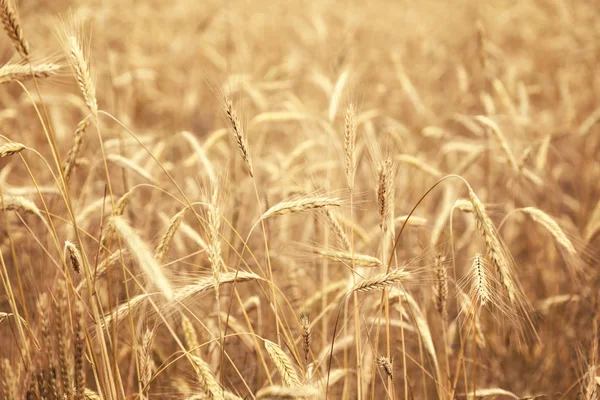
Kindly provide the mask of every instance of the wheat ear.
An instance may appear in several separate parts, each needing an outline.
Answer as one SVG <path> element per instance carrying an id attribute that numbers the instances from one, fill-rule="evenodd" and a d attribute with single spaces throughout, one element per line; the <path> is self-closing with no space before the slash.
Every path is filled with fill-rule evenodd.
<path id="1" fill-rule="evenodd" d="M 77 164 L 77 158 L 79 154 L 83 140 L 84 135 L 89 125 L 89 118 L 86 117 L 79 122 L 75 130 L 74 135 L 74 139 L 73 146 L 70 150 L 67 156 L 64 167 L 63 171 L 64 171 L 65 178 L 68 182 L 73 171 Z"/>
<path id="2" fill-rule="evenodd" d="M 64 254 L 66 259 L 67 255 L 72 267 L 75 272 L 80 273 L 82 268 L 83 262 L 82 256 L 79 250 L 75 245 L 75 244 L 69 241 L 65 241 L 65 245 Z"/>
<path id="3" fill-rule="evenodd" d="M 344 144 L 345 164 L 345 172 L 348 185 L 351 190 L 354 188 L 357 164 L 356 145 L 356 134 L 357 130 L 356 113 L 353 104 L 349 104 L 345 116 Z"/>
<path id="4" fill-rule="evenodd" d="M 448 287 L 448 277 L 447 268 L 444 263 L 445 259 L 441 255 L 437 255 L 435 262 L 435 267 L 434 267 L 436 279 L 435 294 L 435 302 L 436 308 L 439 313 L 443 318 L 447 318 L 447 309 Z"/>
<path id="5" fill-rule="evenodd" d="M 1 158 L 17 154 L 26 149 L 26 146 L 20 143 L 14 142 L 10 142 L 0 146 L 0 158 Z"/>
<path id="6" fill-rule="evenodd" d="M 5 31 L 13 43 L 17 51 L 24 59 L 28 59 L 30 51 L 28 42 L 25 40 L 22 29 L 19 16 L 17 13 L 10 0 L 0 0 L 0 17 L 4 26 Z"/>
<path id="7" fill-rule="evenodd" d="M 87 60 L 77 38 L 73 35 L 68 35 L 66 42 L 68 55 L 79 87 L 82 93 L 85 102 L 93 116 L 97 119 L 98 109 L 95 85 Z"/>
<path id="8" fill-rule="evenodd" d="M 42 64 L 28 65 L 14 64 L 5 65 L 0 68 L 0 84 L 16 81 L 25 81 L 34 78 L 38 79 L 46 78 L 55 74 L 59 71 L 60 67 L 58 64 L 48 63 L 40 63 Z"/>
<path id="9" fill-rule="evenodd" d="M 192 355 L 190 355 L 194 365 L 197 375 L 198 382 L 202 390 L 207 397 L 212 400 L 224 400 L 223 389 L 221 388 L 207 363 L 199 357 Z"/>
<path id="10" fill-rule="evenodd" d="M 521 210 L 532 218 L 537 223 L 544 227 L 554 238 L 559 245 L 570 255 L 575 255 L 576 251 L 574 245 L 556 221 L 543 211 L 533 207 L 526 207 Z"/>
<path id="11" fill-rule="evenodd" d="M 173 291 L 170 284 L 163 273 L 158 263 L 154 257 L 149 247 L 131 226 L 127 223 L 123 217 L 119 216 L 112 216 L 110 222 L 111 224 L 127 245 L 131 252 L 137 260 L 140 267 L 144 272 L 151 283 L 161 290 L 165 297 L 169 299 L 173 298 Z"/>
<path id="12" fill-rule="evenodd" d="M 388 273 L 384 273 L 380 274 L 368 279 L 366 279 L 354 286 L 350 291 L 357 292 L 369 292 L 375 290 L 383 289 L 392 285 L 403 281 L 411 275 L 403 269 L 393 269 Z"/>
<path id="13" fill-rule="evenodd" d="M 329 198 L 319 197 L 317 198 L 308 198 L 292 201 L 286 201 L 278 203 L 271 207 L 261 216 L 261 219 L 266 219 L 273 216 L 282 215 L 290 213 L 295 213 L 307 210 L 341 206 L 342 202 L 339 198 Z"/>
<path id="14" fill-rule="evenodd" d="M 246 164 L 250 176 L 253 178 L 254 174 L 247 141 L 244 135 L 242 127 L 232 103 L 226 96 L 224 99 L 224 104 L 225 112 L 231 128 L 238 148 L 241 154 L 242 158 Z"/>
<path id="15" fill-rule="evenodd" d="M 273 361 L 282 377 L 284 384 L 291 387 L 297 386 L 301 386 L 301 381 L 295 368 L 291 360 L 278 345 L 268 340 L 264 340 L 265 348 Z"/>

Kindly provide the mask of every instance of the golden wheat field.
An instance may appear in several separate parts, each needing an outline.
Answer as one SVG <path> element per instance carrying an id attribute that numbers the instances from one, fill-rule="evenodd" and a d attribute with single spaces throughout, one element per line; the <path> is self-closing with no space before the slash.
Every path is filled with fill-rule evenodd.
<path id="1" fill-rule="evenodd" d="M 0 0 L 0 313 L 0 394 L 3 399 L 579 399 L 599 399 L 600 181 L 600 11 L 593 0 L 475 1 L 277 1 L 213 0 L 80 1 Z"/>

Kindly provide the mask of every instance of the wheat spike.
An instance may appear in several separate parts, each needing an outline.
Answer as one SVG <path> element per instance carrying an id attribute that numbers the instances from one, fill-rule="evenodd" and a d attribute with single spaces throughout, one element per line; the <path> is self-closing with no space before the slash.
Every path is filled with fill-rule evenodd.
<path id="1" fill-rule="evenodd" d="M 0 17 L 4 26 L 5 31 L 13 43 L 17 51 L 24 59 L 28 59 L 30 52 L 28 43 L 24 38 L 24 37 L 19 17 L 10 0 L 0 0 Z"/>
<path id="2" fill-rule="evenodd" d="M 351 251 L 351 244 L 349 239 L 340 223 L 333 212 L 330 210 L 326 210 L 325 213 L 327 220 L 339 243 L 339 244 L 343 246 L 344 250 Z"/>
<path id="3" fill-rule="evenodd" d="M 188 317 L 182 314 L 181 321 L 184 334 L 185 342 L 189 351 L 194 355 L 199 356 L 200 352 L 200 348 L 196 331 L 192 323 Z"/>
<path id="4" fill-rule="evenodd" d="M 437 310 L 443 318 L 447 318 L 447 309 L 448 287 L 448 277 L 447 268 L 444 264 L 445 260 L 444 256 L 438 255 L 435 261 L 435 266 L 434 268 L 436 277 L 435 296 L 435 304 Z"/>
<path id="5" fill-rule="evenodd" d="M 392 382 L 394 377 L 393 370 L 393 366 L 391 362 L 384 356 L 379 356 L 377 359 L 377 364 L 383 369 L 387 376 L 389 376 L 392 380 Z"/>
<path id="6" fill-rule="evenodd" d="M 281 202 L 276 204 L 267 210 L 261 217 L 261 219 L 266 219 L 273 216 L 282 215 L 290 213 L 295 213 L 307 210 L 341 206 L 342 202 L 339 198 L 329 198 L 319 197 L 317 198 L 306 198 L 298 200 Z"/>
<path id="7" fill-rule="evenodd" d="M 501 282 L 507 292 L 511 302 L 516 301 L 516 291 L 515 286 L 512 280 L 510 268 L 506 253 L 499 239 L 498 239 L 496 230 L 491 220 L 487 214 L 483 204 L 476 195 L 473 190 L 469 188 L 469 196 L 473 207 L 473 211 L 476 219 L 478 228 L 486 246 L 487 253 L 495 267 Z"/>
<path id="8" fill-rule="evenodd" d="M 124 218 L 120 216 L 113 216 L 110 221 L 112 226 L 125 242 L 130 250 L 137 260 L 140 267 L 144 272 L 151 283 L 161 290 L 161 291 L 167 299 L 173 298 L 173 291 L 169 282 L 163 273 L 158 263 L 154 257 L 152 252 L 148 246 L 136 232 L 132 227 L 128 225 Z"/>
<path id="9" fill-rule="evenodd" d="M 187 207 L 185 207 L 171 218 L 165 231 L 159 243 L 156 247 L 154 251 L 154 255 L 158 263 L 162 264 L 164 261 L 169 251 L 171 244 L 176 233 L 180 225 Z"/>
<path id="10" fill-rule="evenodd" d="M 350 189 L 354 188 L 357 165 L 356 144 L 356 136 L 357 130 L 356 113 L 353 105 L 351 102 L 347 109 L 345 116 L 344 144 L 345 164 L 345 170 L 347 183 Z"/>
<path id="11" fill-rule="evenodd" d="M 17 154 L 26 149 L 26 146 L 20 143 L 14 142 L 10 142 L 0 146 L 0 158 L 1 158 Z"/>
<path id="12" fill-rule="evenodd" d="M 305 355 L 305 362 L 308 363 L 310 355 L 311 342 L 312 338 L 312 328 L 307 314 L 301 314 L 300 321 L 302 329 L 302 340 L 303 348 Z"/>
<path id="13" fill-rule="evenodd" d="M 65 178 L 68 182 L 72 173 L 77 164 L 77 158 L 79 154 L 83 140 L 84 135 L 89 125 L 89 118 L 86 117 L 79 122 L 75 130 L 74 135 L 74 141 L 73 146 L 70 150 L 67 156 L 67 160 L 65 162 L 63 170 Z"/>
<path id="14" fill-rule="evenodd" d="M 576 253 L 575 247 L 571 241 L 555 220 L 543 211 L 533 207 L 526 207 L 521 210 L 528 215 L 536 222 L 545 228 L 554 238 L 559 245 L 570 255 L 575 255 Z"/>
<path id="15" fill-rule="evenodd" d="M 218 383 L 211 370 L 207 363 L 199 357 L 192 355 L 190 355 L 194 365 L 197 375 L 198 383 L 208 399 L 215 400 L 224 400 L 223 390 Z"/>
<path id="16" fill-rule="evenodd" d="M 40 79 L 46 78 L 55 75 L 60 69 L 60 65 L 51 63 L 42 63 L 40 64 L 30 65 L 10 64 L 0 67 L 0 84 L 3 84 L 15 81 L 25 81 L 33 78 Z"/>
<path id="17" fill-rule="evenodd" d="M 75 343 L 74 360 L 75 382 L 75 399 L 80 400 L 84 399 L 85 385 L 84 355 L 86 346 L 85 337 L 85 313 L 83 305 L 80 301 L 76 301 L 75 306 L 75 324 L 74 339 Z"/>
<path id="18" fill-rule="evenodd" d="M 350 264 L 354 261 L 354 265 L 358 266 L 369 267 L 380 267 L 383 263 L 377 258 L 372 256 L 356 253 L 353 254 L 349 252 L 336 251 L 330 250 L 324 250 L 319 252 L 319 253 L 323 258 L 332 260 L 339 261 Z"/>
<path id="19" fill-rule="evenodd" d="M 491 290 L 483 257 L 479 254 L 475 255 L 471 269 L 472 281 L 471 295 L 472 299 L 477 299 L 476 303 L 484 307 L 490 300 L 490 292 Z"/>
<path id="20" fill-rule="evenodd" d="M 140 354 L 140 382 L 146 397 L 148 393 L 150 381 L 151 381 L 154 369 L 154 363 L 152 359 L 152 345 L 154 340 L 155 334 L 155 330 L 147 329 L 142 339 Z"/>
<path id="21" fill-rule="evenodd" d="M 224 106 L 227 118 L 230 124 L 237 146 L 240 151 L 242 158 L 245 162 L 250 176 L 253 178 L 254 174 L 247 141 L 244 135 L 242 127 L 232 103 L 226 96 L 224 99 Z"/>
<path id="22" fill-rule="evenodd" d="M 291 360 L 278 345 L 268 340 L 264 340 L 265 347 L 269 355 L 275 364 L 282 378 L 285 385 L 292 387 L 301 385 L 301 381 L 295 368 Z"/>
<path id="23" fill-rule="evenodd" d="M 380 289 L 383 289 L 396 283 L 402 282 L 411 275 L 403 269 L 393 269 L 388 273 L 384 273 L 380 274 L 368 279 L 366 279 L 354 286 L 351 291 L 354 292 L 367 292 Z"/>
<path id="24" fill-rule="evenodd" d="M 68 256 L 72 267 L 75 272 L 80 273 L 83 265 L 83 261 L 82 256 L 79 250 L 75 245 L 75 244 L 69 241 L 65 241 L 65 248 L 64 252 L 65 254 L 65 258 Z"/>
<path id="25" fill-rule="evenodd" d="M 98 109 L 95 85 L 87 60 L 77 38 L 73 35 L 68 35 L 66 41 L 67 51 L 71 65 L 74 71 L 77 82 L 84 98 L 85 102 L 93 116 L 97 119 Z"/>
<path id="26" fill-rule="evenodd" d="M 383 162 L 378 171 L 377 201 L 378 201 L 379 212 L 381 219 L 381 228 L 385 233 L 390 229 L 390 225 L 393 224 L 393 162 L 389 157 L 387 160 Z"/>
<path id="27" fill-rule="evenodd" d="M 57 293 L 57 298 L 55 310 L 56 319 L 55 320 L 55 332 L 57 341 L 58 353 L 58 359 L 61 379 L 62 389 L 66 397 L 70 399 L 74 396 L 73 387 L 74 389 L 74 379 L 72 353 L 71 332 L 67 316 L 68 311 L 67 286 L 66 282 L 62 280 L 58 282 Z"/>

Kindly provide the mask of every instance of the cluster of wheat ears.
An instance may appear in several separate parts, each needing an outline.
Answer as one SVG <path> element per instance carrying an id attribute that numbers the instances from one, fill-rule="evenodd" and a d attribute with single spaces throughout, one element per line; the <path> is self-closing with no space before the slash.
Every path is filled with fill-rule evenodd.
<path id="1" fill-rule="evenodd" d="M 597 399 L 600 394 L 598 313 L 600 220 L 600 86 L 598 62 L 600 27 L 597 8 L 585 1 L 459 2 L 459 9 L 433 0 L 398 4 L 387 2 L 258 2 L 124 1 L 83 2 L 60 21 L 50 15 L 67 15 L 68 2 L 21 1 L 21 13 L 11 0 L 0 0 L 0 15 L 5 32 L 0 71 L 0 394 L 6 399 L 450 399 L 462 398 Z"/>

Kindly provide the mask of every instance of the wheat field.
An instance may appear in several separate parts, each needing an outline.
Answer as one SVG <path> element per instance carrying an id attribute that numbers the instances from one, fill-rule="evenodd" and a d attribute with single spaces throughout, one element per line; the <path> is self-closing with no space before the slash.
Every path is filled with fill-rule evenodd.
<path id="1" fill-rule="evenodd" d="M 10 399 L 600 399 L 599 345 L 600 175 L 600 13 L 595 2 L 582 0 L 458 1 L 286 1 L 206 0 L 147 1 L 0 0 L 0 105 L 0 396 Z"/>

